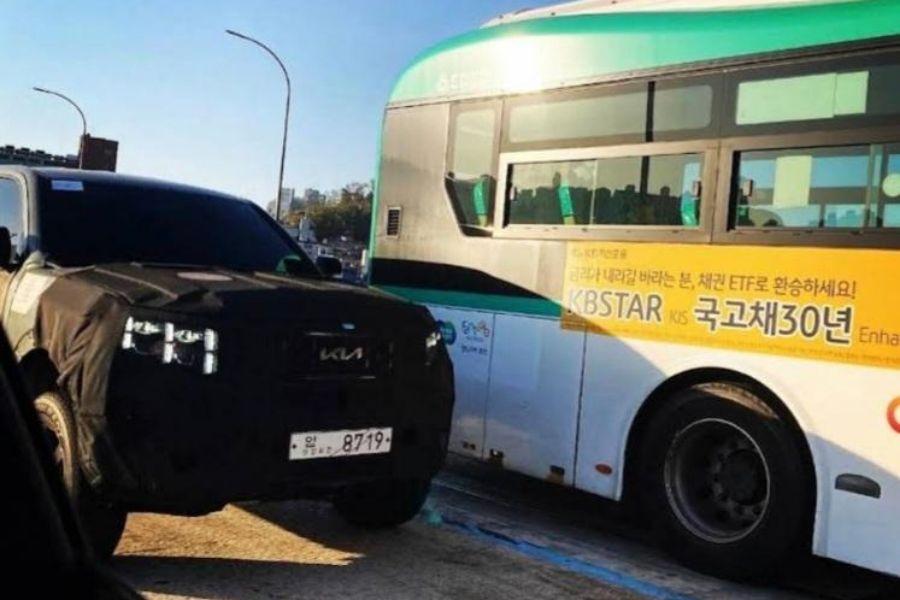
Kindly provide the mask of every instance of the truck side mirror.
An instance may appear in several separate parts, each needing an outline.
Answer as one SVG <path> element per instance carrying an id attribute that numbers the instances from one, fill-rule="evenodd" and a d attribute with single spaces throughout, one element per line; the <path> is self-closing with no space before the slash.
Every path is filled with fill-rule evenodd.
<path id="1" fill-rule="evenodd" d="M 325 256 L 318 256 L 316 259 L 316 265 L 325 277 L 333 278 L 338 277 L 343 274 L 343 267 L 341 261 L 335 257 Z"/>
<path id="2" fill-rule="evenodd" d="M 7 268 L 11 265 L 13 251 L 12 244 L 12 237 L 8 228 L 6 227 L 0 227 L 0 268 Z"/>

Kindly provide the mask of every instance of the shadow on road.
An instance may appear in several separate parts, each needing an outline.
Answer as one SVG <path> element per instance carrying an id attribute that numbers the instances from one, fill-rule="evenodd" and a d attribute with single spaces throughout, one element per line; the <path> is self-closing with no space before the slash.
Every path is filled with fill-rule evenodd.
<path id="1" fill-rule="evenodd" d="M 115 568 L 129 578 L 136 581 L 143 592 L 200 598 L 222 598 L 228 600 L 236 600 L 254 597 L 275 598 L 291 597 L 284 592 L 297 588 L 305 580 L 313 579 L 332 578 L 341 567 L 304 564 L 293 562 L 228 558 L 129 555 L 117 557 L 114 562 Z M 134 576 L 150 573 L 152 577 Z"/>
<path id="2" fill-rule="evenodd" d="M 685 571 L 655 549 L 646 530 L 625 507 L 590 495 L 465 461 L 452 460 L 438 479 L 423 515 L 411 523 L 394 530 L 366 531 L 346 524 L 326 502 L 243 503 L 205 517 L 193 518 L 133 514 L 114 566 L 144 592 L 182 597 L 236 599 L 311 597 L 321 598 L 374 597 L 409 598 L 611 598 L 630 597 L 623 590 L 541 561 L 530 560 L 502 550 L 452 523 L 464 523 L 503 539 L 526 542 L 557 549 L 560 553 L 656 582 L 698 598 L 742 597 L 749 598 L 797 597 L 786 589 L 836 600 L 885 600 L 898 598 L 896 580 L 822 559 L 804 558 L 781 589 L 738 586 Z"/>
<path id="3" fill-rule="evenodd" d="M 601 599 L 636 598 L 632 594 L 550 565 L 540 564 L 484 544 L 449 527 L 434 527 L 423 517 L 395 530 L 365 531 L 346 525 L 327 504 L 301 501 L 228 506 L 223 512 L 195 519 L 138 514 L 130 521 L 125 539 L 114 561 L 114 567 L 144 593 L 196 598 L 238 599 L 311 597 L 345 599 L 349 597 L 461 599 L 494 598 L 554 600 L 561 597 Z"/>

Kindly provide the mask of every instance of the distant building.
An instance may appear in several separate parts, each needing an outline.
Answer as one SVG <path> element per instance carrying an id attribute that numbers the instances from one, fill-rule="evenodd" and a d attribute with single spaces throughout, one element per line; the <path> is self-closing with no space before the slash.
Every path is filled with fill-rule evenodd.
<path id="1" fill-rule="evenodd" d="M 16 147 L 12 145 L 0 146 L 0 164 L 17 164 L 31 166 L 45 166 L 71 168 L 75 169 L 79 168 L 79 156 L 73 155 L 54 155 L 41 150 L 35 150 L 25 147 Z M 81 151 L 83 155 L 83 163 L 82 168 L 88 170 L 116 171 L 118 145 L 117 141 L 85 135 L 81 141 Z"/>
<path id="2" fill-rule="evenodd" d="M 316 243 L 317 240 L 312 222 L 307 216 L 303 216 L 298 226 L 298 240 L 302 243 Z"/>
<path id="3" fill-rule="evenodd" d="M 322 192 L 317 189 L 313 188 L 306 188 L 303 193 L 302 202 L 307 206 L 318 204 L 325 201 L 325 196 Z"/>
<path id="4" fill-rule="evenodd" d="M 117 161 L 118 141 L 84 135 L 81 140 L 82 164 L 82 168 L 86 170 L 108 171 L 112 172 L 116 172 Z"/>
<path id="5" fill-rule="evenodd" d="M 282 187 L 280 191 L 280 208 L 282 216 L 289 212 L 294 198 L 295 192 L 294 188 L 290 188 Z"/>
<path id="6" fill-rule="evenodd" d="M 32 166 L 46 166 L 70 168 L 78 168 L 78 157 L 73 155 L 54 155 L 41 150 L 34 150 L 24 147 L 18 148 L 12 145 L 0 146 L 0 164 L 18 164 Z"/>

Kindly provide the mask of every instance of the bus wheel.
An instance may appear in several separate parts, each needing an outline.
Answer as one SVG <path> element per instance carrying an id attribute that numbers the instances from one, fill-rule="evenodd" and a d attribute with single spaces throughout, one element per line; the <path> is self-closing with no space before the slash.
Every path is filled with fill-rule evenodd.
<path id="1" fill-rule="evenodd" d="M 75 452 L 76 436 L 74 420 L 66 402 L 60 395 L 54 392 L 44 392 L 35 401 L 35 405 L 46 441 L 70 499 L 95 554 L 98 558 L 105 559 L 111 557 L 123 533 L 128 513 L 116 507 L 102 503 L 82 476 Z"/>
<path id="2" fill-rule="evenodd" d="M 643 513 L 664 546 L 681 561 L 697 570 L 734 579 L 759 579 L 774 576 L 789 558 L 808 542 L 812 510 L 812 484 L 803 449 L 788 425 L 765 402 L 742 386 L 724 383 L 698 384 L 674 394 L 652 418 L 642 438 L 639 472 Z"/>

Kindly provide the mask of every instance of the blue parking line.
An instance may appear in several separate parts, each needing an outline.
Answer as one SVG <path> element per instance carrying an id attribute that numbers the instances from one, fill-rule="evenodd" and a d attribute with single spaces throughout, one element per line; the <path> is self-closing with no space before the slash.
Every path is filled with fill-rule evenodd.
<path id="1" fill-rule="evenodd" d="M 611 569 L 568 556 L 545 547 L 513 538 L 477 525 L 449 518 L 431 510 L 426 512 L 426 521 L 432 524 L 443 523 L 492 545 L 508 549 L 533 559 L 559 567 L 603 582 L 610 585 L 637 593 L 656 600 L 694 600 L 692 597 Z"/>

